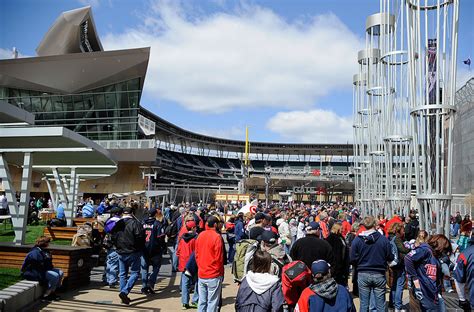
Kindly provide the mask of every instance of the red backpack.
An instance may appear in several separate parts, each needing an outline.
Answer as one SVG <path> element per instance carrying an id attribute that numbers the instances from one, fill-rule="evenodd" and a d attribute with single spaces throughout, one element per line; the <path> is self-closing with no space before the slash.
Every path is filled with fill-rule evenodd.
<path id="1" fill-rule="evenodd" d="M 293 261 L 285 265 L 282 270 L 282 289 L 283 295 L 287 304 L 291 306 L 296 305 L 300 296 L 304 289 L 310 285 L 312 281 L 311 271 L 304 262 L 297 260 L 298 261 Z"/>

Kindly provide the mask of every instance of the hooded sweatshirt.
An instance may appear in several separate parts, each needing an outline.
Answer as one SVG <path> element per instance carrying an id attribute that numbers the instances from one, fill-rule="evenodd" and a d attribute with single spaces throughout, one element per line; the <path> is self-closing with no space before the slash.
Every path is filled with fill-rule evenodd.
<path id="1" fill-rule="evenodd" d="M 359 273 L 376 273 L 384 275 L 387 269 L 387 263 L 392 261 L 394 259 L 394 255 L 392 254 L 389 240 L 378 232 L 372 229 L 361 232 L 353 241 L 350 253 L 350 257 L 351 263 L 355 264 Z"/>
<path id="2" fill-rule="evenodd" d="M 284 301 L 284 299 L 281 288 L 281 284 L 278 277 L 268 273 L 256 273 L 249 271 L 243 281 L 239 288 L 237 295 L 235 307 L 236 311 L 241 312 L 266 312 L 281 311 Z"/>
<path id="3" fill-rule="evenodd" d="M 197 235 L 196 233 L 192 232 L 187 232 L 181 236 L 179 240 L 177 249 L 176 254 L 178 258 L 178 271 L 183 272 L 185 271 L 187 262 L 188 262 L 191 255 L 195 250 L 195 243 Z"/>
<path id="4" fill-rule="evenodd" d="M 356 312 L 356 310 L 351 296 L 345 287 L 337 284 L 333 277 L 326 280 L 313 284 L 306 288 L 301 295 L 295 308 L 295 312 L 324 312 L 335 311 L 346 312 L 344 311 L 352 312 Z"/>

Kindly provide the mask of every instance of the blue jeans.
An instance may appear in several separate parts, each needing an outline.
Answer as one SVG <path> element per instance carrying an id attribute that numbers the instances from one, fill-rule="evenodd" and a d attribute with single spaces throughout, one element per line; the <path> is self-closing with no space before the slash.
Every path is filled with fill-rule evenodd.
<path id="1" fill-rule="evenodd" d="M 172 266 L 172 270 L 173 272 L 177 272 L 178 270 L 178 258 L 176 254 L 177 247 L 178 243 L 178 239 L 174 245 L 173 250 L 171 254 Z"/>
<path id="2" fill-rule="evenodd" d="M 393 280 L 391 288 L 390 298 L 389 301 L 394 304 L 395 309 L 401 310 L 403 306 L 403 302 L 402 300 L 404 287 L 405 285 L 405 270 L 402 268 L 398 269 L 394 269 L 392 270 L 393 274 Z"/>
<path id="3" fill-rule="evenodd" d="M 160 252 L 159 254 L 154 256 L 150 258 L 143 256 L 141 258 L 141 270 L 142 288 L 150 287 L 153 291 L 157 278 L 158 274 L 160 270 L 162 262 L 162 255 Z M 150 275 L 148 273 L 150 264 L 151 266 L 152 264 L 152 271 Z"/>
<path id="4" fill-rule="evenodd" d="M 103 280 L 109 284 L 107 285 L 112 285 L 117 283 L 118 279 L 119 260 L 119 256 L 115 249 L 111 248 L 112 249 L 107 250 L 107 255 L 105 269 L 105 280 Z"/>
<path id="5" fill-rule="evenodd" d="M 120 292 L 128 295 L 138 278 L 139 277 L 141 252 L 135 252 L 128 254 L 119 254 L 119 266 L 120 288 Z M 130 271 L 130 275 L 128 278 L 129 269 Z"/>
<path id="6" fill-rule="evenodd" d="M 365 312 L 369 311 L 369 304 L 372 290 L 376 305 L 377 312 L 385 312 L 385 290 L 386 280 L 385 276 L 379 273 L 367 272 L 359 272 L 358 275 L 359 297 L 360 299 L 360 312 Z"/>
<path id="7" fill-rule="evenodd" d="M 437 305 L 432 302 L 433 301 L 426 298 L 422 298 L 424 299 L 420 301 L 420 308 L 422 312 L 446 312 L 446 308 L 445 304 L 444 299 L 440 297 L 438 300 L 438 304 Z"/>
<path id="8" fill-rule="evenodd" d="M 60 286 L 64 275 L 63 271 L 59 269 L 53 268 L 52 270 L 48 270 L 46 273 L 46 279 L 48 282 L 48 289 L 50 293 L 52 293 Z"/>
<path id="9" fill-rule="evenodd" d="M 233 263 L 234 258 L 235 254 L 235 238 L 230 238 L 232 239 L 227 238 L 228 243 L 229 247 L 228 256 L 228 263 Z"/>
<path id="10" fill-rule="evenodd" d="M 181 274 L 181 298 L 182 304 L 189 304 L 190 291 L 192 284 L 192 278 L 186 276 L 183 271 Z M 194 289 L 194 291 L 191 302 L 193 303 L 197 303 L 199 299 L 198 290 L 198 283 L 196 283 Z"/>
<path id="11" fill-rule="evenodd" d="M 198 312 L 217 312 L 219 308 L 219 303 L 221 295 L 222 285 L 223 281 L 223 277 L 215 277 L 217 278 L 204 279 L 198 278 L 198 289 L 199 297 Z"/>

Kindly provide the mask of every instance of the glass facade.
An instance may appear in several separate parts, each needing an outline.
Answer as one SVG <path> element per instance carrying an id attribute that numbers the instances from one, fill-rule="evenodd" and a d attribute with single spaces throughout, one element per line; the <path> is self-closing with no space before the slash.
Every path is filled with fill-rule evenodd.
<path id="1" fill-rule="evenodd" d="M 120 140 L 137 139 L 138 133 L 138 119 L 140 92 L 140 77 L 130 80 L 109 85 L 77 94 L 53 94 L 44 92 L 9 88 L 0 86 L 0 99 L 35 114 L 35 125 L 64 126 L 92 140 Z"/>

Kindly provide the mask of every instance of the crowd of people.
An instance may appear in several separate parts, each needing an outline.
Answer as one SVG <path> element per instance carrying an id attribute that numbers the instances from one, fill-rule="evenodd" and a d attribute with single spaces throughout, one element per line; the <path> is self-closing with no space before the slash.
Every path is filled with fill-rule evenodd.
<path id="1" fill-rule="evenodd" d="M 347 204 L 276 204 L 269 207 L 259 206 L 255 212 L 240 212 L 236 208 L 233 215 L 224 215 L 225 207 L 189 204 L 154 206 L 143 210 L 137 202 L 124 204 L 105 202 L 102 208 L 93 207 L 92 214 L 107 213 L 111 216 L 105 221 L 103 245 L 107 253 L 103 282 L 111 288 L 117 288 L 119 299 L 125 304 L 130 304 L 129 293 L 141 277 L 141 292 L 146 295 L 154 294 L 156 280 L 166 252 L 170 254 L 173 270 L 180 275 L 181 302 L 183 310 L 196 308 L 200 311 L 219 311 L 222 304 L 222 291 L 225 267 L 230 264 L 233 277 L 238 286 L 235 302 L 235 311 L 357 311 L 352 298 L 359 297 L 358 311 L 386 311 L 387 291 L 388 286 L 388 308 L 398 311 L 404 310 L 403 293 L 406 285 L 410 291 L 410 306 L 416 306 L 422 311 L 445 311 L 444 294 L 457 290 L 460 308 L 469 311 L 474 300 L 474 239 L 471 239 L 472 225 L 467 215 L 458 229 L 453 225 L 452 238 L 420 230 L 415 210 L 406 216 L 361 216 L 358 209 Z M 61 275 L 49 265 L 43 265 L 41 274 L 31 273 L 36 266 L 32 265 L 44 252 L 44 241 L 40 241 L 28 255 L 22 270 L 25 277 L 49 283 L 49 297 L 58 286 Z"/>

